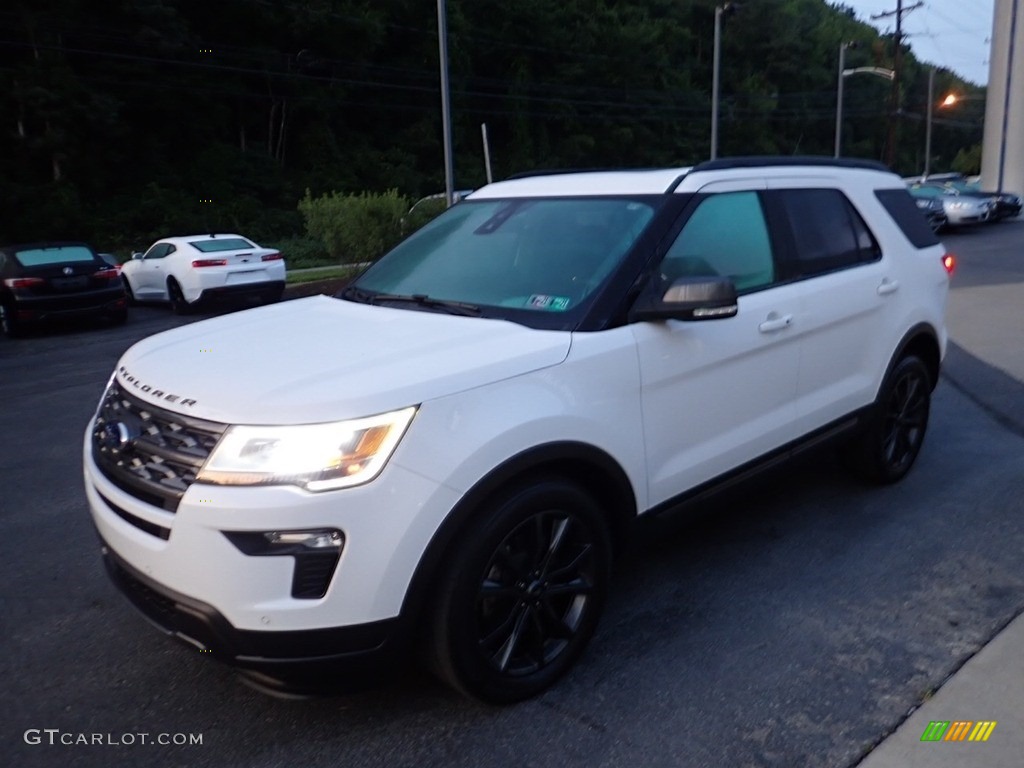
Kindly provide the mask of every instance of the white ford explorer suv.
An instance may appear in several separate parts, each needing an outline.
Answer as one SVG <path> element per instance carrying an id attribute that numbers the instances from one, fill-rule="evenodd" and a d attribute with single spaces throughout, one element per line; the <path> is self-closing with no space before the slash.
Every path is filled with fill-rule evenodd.
<path id="1" fill-rule="evenodd" d="M 264 689 L 305 690 L 354 684 L 419 651 L 439 677 L 465 693 L 494 703 L 518 700 L 541 692 L 568 669 L 594 634 L 608 590 L 611 562 L 637 516 L 673 507 L 809 445 L 836 438 L 866 477 L 892 483 L 908 473 L 921 447 L 946 341 L 943 315 L 952 263 L 898 177 L 872 162 L 741 157 L 666 170 L 572 173 L 513 178 L 478 190 L 388 253 L 338 296 L 306 298 L 192 324 L 143 340 L 121 358 L 84 437 L 85 489 L 111 577 L 156 625 L 231 664 Z"/>

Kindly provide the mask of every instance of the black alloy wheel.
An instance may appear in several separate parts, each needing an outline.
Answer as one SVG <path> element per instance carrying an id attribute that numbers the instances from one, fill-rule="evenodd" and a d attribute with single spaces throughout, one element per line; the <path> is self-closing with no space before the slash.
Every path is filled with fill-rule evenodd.
<path id="1" fill-rule="evenodd" d="M 932 383 L 928 369 L 920 358 L 910 355 L 899 360 L 887 377 L 882 387 L 872 420 L 859 445 L 853 447 L 856 466 L 867 479 L 880 483 L 893 483 L 903 478 L 911 469 L 921 449 L 928 424 Z"/>
<path id="2" fill-rule="evenodd" d="M 590 496 L 576 486 L 554 477 L 511 488 L 479 512 L 488 516 L 464 536 L 440 592 L 439 607 L 434 613 L 433 667 L 442 679 L 469 696 L 491 703 L 510 703 L 534 696 L 553 684 L 575 661 L 595 631 L 607 593 L 612 550 L 604 514 Z"/>
<path id="3" fill-rule="evenodd" d="M 167 283 L 168 291 L 168 295 L 173 313 L 177 315 L 185 315 L 190 313 L 191 306 L 184 297 L 183 292 L 179 284 L 173 278 L 169 278 Z"/>
<path id="4" fill-rule="evenodd" d="M 21 323 L 17 321 L 14 310 L 10 305 L 0 302 L 0 331 L 9 338 L 15 338 L 21 335 Z"/>

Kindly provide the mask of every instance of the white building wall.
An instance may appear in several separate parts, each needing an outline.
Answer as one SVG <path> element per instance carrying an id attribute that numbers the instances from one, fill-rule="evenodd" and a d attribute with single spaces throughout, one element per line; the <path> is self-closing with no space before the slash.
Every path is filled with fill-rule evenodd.
<path id="1" fill-rule="evenodd" d="M 993 29 L 982 161 L 982 186 L 986 189 L 1003 189 L 1024 195 L 1024 0 L 995 0 Z"/>

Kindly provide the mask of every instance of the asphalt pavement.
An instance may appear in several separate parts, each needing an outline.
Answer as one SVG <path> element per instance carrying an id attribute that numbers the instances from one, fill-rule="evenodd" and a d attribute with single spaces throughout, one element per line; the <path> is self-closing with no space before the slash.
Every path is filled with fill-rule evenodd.
<path id="1" fill-rule="evenodd" d="M 897 729 L 866 756 L 857 768 L 1020 768 L 1024 763 L 1024 615 L 1019 615 L 936 689 L 927 693 L 925 703 L 913 710 Z M 1009 429 L 1024 436 L 1024 219 L 997 225 L 1005 229 L 999 234 L 1016 242 L 1020 258 L 1016 265 L 985 264 L 984 248 L 975 250 L 980 262 L 969 266 L 959 280 L 955 276 L 946 317 L 952 343 L 946 362 L 946 378 Z M 945 239 L 951 250 L 964 241 L 955 236 Z"/>
<path id="2" fill-rule="evenodd" d="M 578 665 L 550 692 L 514 707 L 490 708 L 463 699 L 420 673 L 358 696 L 292 701 L 272 699 L 243 686 L 230 670 L 161 635 L 134 613 L 103 573 L 81 483 L 82 432 L 117 358 L 137 339 L 202 317 L 176 318 L 165 307 L 135 307 L 127 325 L 116 328 L 68 328 L 0 345 L 0 766 L 169 768 L 173 766 L 478 768 L 546 767 L 821 768 L 941 766 L 944 758 L 961 768 L 1021 765 L 1020 733 L 1021 627 L 1012 623 L 1024 607 L 1024 471 L 1024 396 L 1019 289 L 1024 289 L 1024 221 L 945 238 L 962 257 L 948 308 L 952 339 L 920 461 L 903 483 L 879 489 L 856 484 L 830 456 L 821 455 L 765 483 L 716 501 L 711 515 L 696 523 L 662 517 L 646 522 L 620 568 L 599 633 Z M 985 742 L 920 741 L 930 722 L 997 722 Z M 341 337 L 324 353 L 345 354 Z M 202 741 L 160 743 L 161 736 Z M 957 689 L 975 683 L 976 697 Z"/>

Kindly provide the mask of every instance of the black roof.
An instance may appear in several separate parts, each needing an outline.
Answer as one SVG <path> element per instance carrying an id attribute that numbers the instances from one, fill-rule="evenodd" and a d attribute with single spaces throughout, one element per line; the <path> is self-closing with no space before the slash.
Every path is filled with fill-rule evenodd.
<path id="1" fill-rule="evenodd" d="M 890 168 L 879 161 L 855 158 L 839 158 L 824 156 L 739 156 L 706 161 L 692 167 L 691 172 L 774 166 L 818 166 L 863 169 L 887 172 L 892 172 Z"/>

